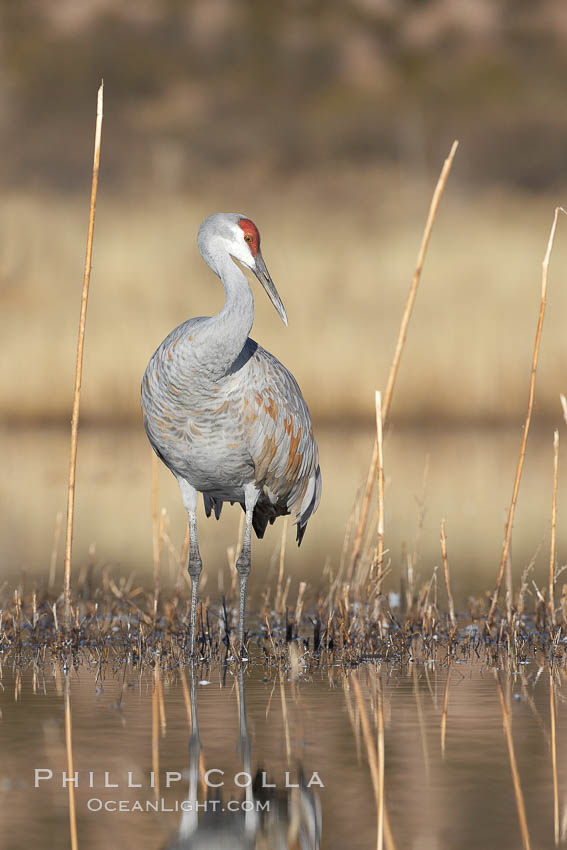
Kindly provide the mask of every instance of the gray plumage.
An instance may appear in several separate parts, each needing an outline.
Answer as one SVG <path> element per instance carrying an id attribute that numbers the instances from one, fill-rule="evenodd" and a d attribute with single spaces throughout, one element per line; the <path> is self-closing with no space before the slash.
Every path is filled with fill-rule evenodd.
<path id="1" fill-rule="evenodd" d="M 195 512 L 197 491 L 203 494 L 207 516 L 213 511 L 218 518 L 224 501 L 239 502 L 247 513 L 244 543 L 237 565 L 241 579 L 240 637 L 242 646 L 245 592 L 250 563 L 250 528 L 261 538 L 269 522 L 290 513 L 297 525 L 297 540 L 300 544 L 308 521 L 320 502 L 321 482 L 317 447 L 312 430 L 309 413 L 297 382 L 285 366 L 248 336 L 254 319 L 254 302 L 249 283 L 234 259 L 255 272 L 283 321 L 287 324 L 285 310 L 261 256 L 259 232 L 250 220 L 238 214 L 215 214 L 204 221 L 199 230 L 198 245 L 204 260 L 222 281 L 226 295 L 225 305 L 216 316 L 193 318 L 181 324 L 168 335 L 151 358 L 142 381 L 142 404 L 145 427 L 152 447 L 177 478 L 189 517 L 191 536 L 189 561 L 194 605 L 201 564 L 197 541 Z"/>

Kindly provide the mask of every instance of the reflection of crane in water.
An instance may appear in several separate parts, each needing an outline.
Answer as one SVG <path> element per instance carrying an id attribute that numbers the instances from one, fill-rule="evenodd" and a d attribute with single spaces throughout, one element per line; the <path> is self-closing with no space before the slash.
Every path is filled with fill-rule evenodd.
<path id="1" fill-rule="evenodd" d="M 198 492 L 202 492 L 207 516 L 213 511 L 218 519 L 224 502 L 239 502 L 247 514 L 243 543 L 236 565 L 240 578 L 240 609 L 239 632 L 241 651 L 244 655 L 244 623 L 247 582 L 251 564 L 251 532 L 262 538 L 267 526 L 279 516 L 292 514 L 297 527 L 297 543 L 301 543 L 308 521 L 320 502 L 321 480 L 317 447 L 313 434 L 309 413 L 297 382 L 285 366 L 248 336 L 254 319 L 254 300 L 249 283 L 235 261 L 239 261 L 256 275 L 286 326 L 288 317 L 260 252 L 260 234 L 252 221 L 238 214 L 215 214 L 206 219 L 199 229 L 198 244 L 203 259 L 221 280 L 226 294 L 225 305 L 216 316 L 189 319 L 171 332 L 156 350 L 147 367 L 141 389 L 145 428 L 154 451 L 176 476 L 189 519 L 190 539 L 188 568 L 192 585 L 191 624 L 191 649 L 193 653 L 198 584 L 202 566 L 197 539 L 196 510 Z"/>
<path id="2" fill-rule="evenodd" d="M 208 806 L 199 822 L 197 809 L 200 755 L 201 751 L 199 734 L 195 674 L 191 673 L 191 716 L 192 728 L 189 746 L 189 791 L 186 799 L 187 809 L 182 815 L 177 834 L 163 850 L 319 850 L 321 830 L 321 809 L 318 797 L 306 784 L 302 773 L 298 788 L 284 789 L 262 788 L 262 771 L 258 770 L 253 783 L 245 788 L 246 811 L 229 812 L 223 810 L 222 804 L 214 808 Z M 239 672 L 239 746 L 243 772 L 251 776 L 251 747 L 247 721 L 245 688 L 242 668 Z M 256 810 L 258 802 L 269 805 L 261 811 Z"/>

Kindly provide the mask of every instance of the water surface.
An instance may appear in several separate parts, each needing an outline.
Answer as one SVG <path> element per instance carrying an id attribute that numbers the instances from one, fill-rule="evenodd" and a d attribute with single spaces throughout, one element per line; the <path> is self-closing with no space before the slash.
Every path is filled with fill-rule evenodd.
<path id="1" fill-rule="evenodd" d="M 275 786 L 270 830 L 254 832 L 255 847 L 277 847 L 275 835 L 297 835 L 297 824 L 316 823 L 320 805 L 321 847 L 325 850 L 359 850 L 376 846 L 377 813 L 361 719 L 365 712 L 375 746 L 378 690 L 382 692 L 385 733 L 385 793 L 387 816 L 395 847 L 422 850 L 491 847 L 516 850 L 522 842 L 500 695 L 507 709 L 532 848 L 553 847 L 553 793 L 550 742 L 550 687 L 555 697 L 557 724 L 560 833 L 564 842 L 567 828 L 567 719 L 564 669 L 551 674 L 543 656 L 510 670 L 508 664 L 492 665 L 482 655 L 447 665 L 443 659 L 400 666 L 373 665 L 346 672 L 338 664 L 307 670 L 300 664 L 294 675 L 252 661 L 239 681 L 238 669 L 216 665 L 191 672 L 190 668 L 140 672 L 134 667 L 84 665 L 69 673 L 74 765 L 79 781 L 76 796 L 80 850 L 110 846 L 140 850 L 174 846 L 182 824 L 181 803 L 189 798 L 201 758 L 197 796 L 204 801 L 203 775 L 225 783 L 219 791 L 223 806 L 244 800 L 246 792 L 234 783 L 241 771 L 253 777 L 261 770 Z M 7 849 L 68 846 L 68 797 L 61 775 L 67 769 L 64 720 L 65 676 L 58 662 L 32 670 L 3 665 L 1 693 L 0 846 Z M 218 829 L 215 847 L 223 847 L 223 824 L 234 843 L 243 816 L 200 811 L 198 828 Z M 200 752 L 190 745 L 191 696 L 197 713 Z M 300 769 L 309 788 L 287 789 L 285 782 L 299 784 Z M 122 800 L 127 810 L 107 812 Z M 36 768 L 44 778 L 34 787 Z M 144 810 L 158 800 L 159 810 Z M 166 788 L 168 770 L 175 777 Z M 158 778 L 152 788 L 151 770 Z"/>

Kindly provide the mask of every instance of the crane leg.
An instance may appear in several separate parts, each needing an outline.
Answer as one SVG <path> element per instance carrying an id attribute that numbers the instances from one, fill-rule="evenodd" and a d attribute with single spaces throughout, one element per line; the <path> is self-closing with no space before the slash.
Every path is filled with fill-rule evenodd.
<path id="1" fill-rule="evenodd" d="M 179 478 L 178 480 L 184 505 L 188 513 L 190 537 L 188 571 L 191 578 L 191 609 L 190 632 L 190 643 L 191 655 L 194 655 L 196 612 L 198 597 L 198 590 L 199 580 L 202 569 L 202 562 L 198 545 L 196 514 L 197 496 L 197 491 L 184 479 Z"/>
<path id="2" fill-rule="evenodd" d="M 241 658 L 247 657 L 246 648 L 244 644 L 244 633 L 247 584 L 251 566 L 251 539 L 253 512 L 259 496 L 259 492 L 255 485 L 251 484 L 245 487 L 245 503 L 246 513 L 245 528 L 242 548 L 236 563 L 236 566 L 240 579 L 239 635 Z"/>

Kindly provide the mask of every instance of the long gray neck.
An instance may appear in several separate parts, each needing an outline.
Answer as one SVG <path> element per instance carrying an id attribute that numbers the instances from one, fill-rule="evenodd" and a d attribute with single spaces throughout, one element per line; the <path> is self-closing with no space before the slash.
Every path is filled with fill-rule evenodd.
<path id="1" fill-rule="evenodd" d="M 213 270 L 221 279 L 226 293 L 225 303 L 220 312 L 203 323 L 199 335 L 197 355 L 210 377 L 217 379 L 227 374 L 243 349 L 253 324 L 254 314 L 254 298 L 247 279 L 225 250 L 206 259 Z"/>

